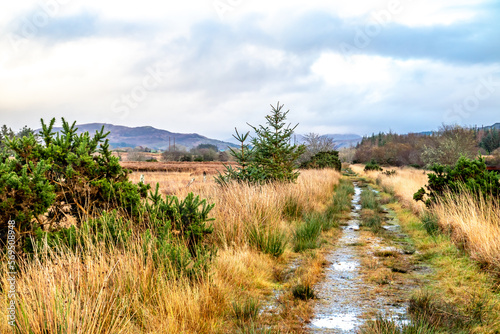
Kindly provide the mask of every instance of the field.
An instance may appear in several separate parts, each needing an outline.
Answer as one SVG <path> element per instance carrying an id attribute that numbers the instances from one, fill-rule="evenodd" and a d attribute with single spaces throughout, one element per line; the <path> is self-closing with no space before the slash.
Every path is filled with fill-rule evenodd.
<path id="1" fill-rule="evenodd" d="M 125 168 L 138 172 L 160 172 L 164 173 L 173 172 L 180 172 L 198 174 L 203 174 L 204 171 L 209 175 L 214 175 L 225 170 L 224 164 L 234 166 L 235 162 L 219 162 L 217 161 L 209 162 L 145 162 L 123 161 L 120 164 Z"/>
<path id="2" fill-rule="evenodd" d="M 43 247 L 37 250 L 41 260 L 23 261 L 19 265 L 19 277 L 17 281 L 19 333 L 231 333 L 252 328 L 258 312 L 273 295 L 273 289 L 279 288 L 279 272 L 285 268 L 287 263 L 300 255 L 293 251 L 293 239 L 299 215 L 323 212 L 331 201 L 334 188 L 339 182 L 340 174 L 332 170 L 303 171 L 296 184 L 270 184 L 258 187 L 237 183 L 225 188 L 218 187 L 210 174 L 203 182 L 203 172 L 208 164 L 179 164 L 177 171 L 161 172 L 135 172 L 129 177 L 136 183 L 143 174 L 146 183 L 159 184 L 161 193 L 176 195 L 183 199 L 190 191 L 216 205 L 210 214 L 215 229 L 210 242 L 219 248 L 207 274 L 194 281 L 182 275 L 172 279 L 169 258 L 155 259 L 144 252 L 145 236 L 135 235 L 125 247 L 111 247 L 92 241 L 89 235 L 84 235 L 83 254 L 76 253 L 63 246 L 53 249 Z M 284 253 L 277 257 L 258 250 L 252 242 L 252 233 L 280 235 Z M 300 272 L 300 280 L 313 282 L 318 279 L 322 259 L 319 255 L 314 259 L 305 259 L 306 268 Z M 290 314 L 291 320 L 267 324 L 287 331 L 294 326 L 300 328 L 300 323 Z M 4 286 L 8 285 L 6 262 L 2 262 L 2 279 Z M 5 333 L 9 330 L 5 322 L 1 322 L 0 332 Z M 158 261 L 166 267 L 162 271 L 158 266 Z M 7 294 L 2 294 L 3 302 L 7 302 Z M 300 306 L 296 312 L 305 312 Z"/>
<path id="3" fill-rule="evenodd" d="M 395 173 L 364 172 L 361 165 L 346 166 L 356 173 L 346 177 L 331 169 L 302 170 L 296 183 L 270 183 L 259 186 L 236 182 L 222 188 L 213 179 L 224 166 L 220 163 L 144 163 L 122 162 L 122 166 L 134 170 L 128 177 L 134 184 L 142 180 L 154 188 L 158 183 L 160 194 L 185 199 L 190 192 L 214 205 L 208 216 L 213 229 L 206 241 L 206 246 L 215 248 L 215 256 L 203 258 L 204 263 L 184 262 L 179 270 L 177 244 L 151 243 L 151 233 L 134 226 L 126 243 L 108 243 L 97 240 L 87 231 L 76 232 L 82 243 L 74 249 L 64 244 L 53 247 L 39 244 L 34 259 L 21 258 L 16 283 L 19 333 L 303 333 L 313 312 L 314 289 L 323 278 L 322 274 L 341 234 L 339 227 L 351 209 L 350 195 L 353 181 L 360 184 L 373 199 L 385 204 L 385 209 L 362 209 L 362 217 L 391 209 L 407 236 L 403 241 L 373 227 L 362 227 L 360 241 L 349 246 L 364 266 L 361 270 L 373 296 L 389 291 L 398 301 L 409 300 L 412 317 L 434 330 L 419 332 L 442 333 L 437 329 L 452 326 L 454 332 L 493 333 L 500 328 L 500 297 L 496 291 L 500 267 L 500 227 L 500 205 L 495 201 L 478 201 L 465 191 L 459 197 L 447 196 L 430 210 L 422 203 L 413 201 L 413 194 L 428 182 L 426 172 L 411 168 L 394 168 Z M 99 232 L 106 238 L 126 226 L 128 220 L 105 214 Z M 364 333 L 393 333 L 391 321 L 383 320 L 365 322 Z M 402 243 L 404 256 L 388 253 L 388 258 L 372 259 L 383 243 L 388 247 Z M 9 286 L 6 261 L 0 265 L 2 286 Z M 396 293 L 400 287 L 407 289 L 419 288 L 410 296 Z M 429 270 L 424 277 L 411 273 L 419 267 Z M 6 322 L 1 322 L 0 332 L 5 333 L 10 330 Z M 8 302 L 6 293 L 0 296 L 5 306 Z M 369 188 L 380 190 L 378 198 Z M 156 256 L 165 247 L 171 251 Z M 0 314 L 6 318 L 4 307 Z"/>

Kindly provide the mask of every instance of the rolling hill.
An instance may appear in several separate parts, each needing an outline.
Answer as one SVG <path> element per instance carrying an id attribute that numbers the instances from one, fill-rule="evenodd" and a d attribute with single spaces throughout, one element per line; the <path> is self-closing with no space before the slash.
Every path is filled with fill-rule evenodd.
<path id="1" fill-rule="evenodd" d="M 158 150 L 169 150 L 169 140 L 170 145 L 173 149 L 175 139 L 175 144 L 176 148 L 184 148 L 189 149 L 195 147 L 200 144 L 209 144 L 216 145 L 221 150 L 225 150 L 229 147 L 238 147 L 235 144 L 215 139 L 210 138 L 194 133 L 187 134 L 170 132 L 170 131 L 155 128 L 150 126 L 134 127 L 121 126 L 101 123 L 77 124 L 77 133 L 80 134 L 86 132 L 92 134 L 99 130 L 104 126 L 105 130 L 110 132 L 107 138 L 109 139 L 110 145 L 113 149 L 129 147 L 133 148 L 140 146 Z M 63 128 L 57 127 L 53 131 L 59 131 Z"/>

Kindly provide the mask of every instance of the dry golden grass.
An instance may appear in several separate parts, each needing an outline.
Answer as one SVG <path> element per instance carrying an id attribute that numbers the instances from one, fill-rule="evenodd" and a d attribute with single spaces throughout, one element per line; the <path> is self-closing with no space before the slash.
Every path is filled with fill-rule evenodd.
<path id="1" fill-rule="evenodd" d="M 465 189 L 458 195 L 448 194 L 433 208 L 439 219 L 440 224 L 443 229 L 452 231 L 452 238 L 457 244 L 462 245 L 469 251 L 471 257 L 481 263 L 488 265 L 500 274 L 500 206 L 498 200 L 492 199 L 478 199 Z"/>
<path id="2" fill-rule="evenodd" d="M 339 181 L 341 175 L 333 170 L 324 170 L 303 170 L 296 184 L 269 184 L 257 187 L 246 184 L 239 184 L 235 183 L 226 188 L 220 187 L 215 183 L 213 177 L 208 175 L 204 183 L 202 174 L 174 173 L 143 173 L 145 182 L 154 186 L 157 182 L 160 186 L 160 191 L 165 194 L 175 195 L 181 198 L 185 197 L 190 191 L 215 204 L 210 216 L 215 219 L 214 225 L 217 238 L 225 247 L 233 245 L 244 245 L 247 241 L 247 230 L 250 224 L 258 224 L 283 230 L 288 230 L 291 226 L 283 219 L 283 209 L 286 204 L 293 203 L 304 212 L 320 211 L 324 209 L 326 203 L 331 197 L 335 186 Z M 138 182 L 141 174 L 133 173 L 130 178 L 134 182 Z M 189 182 L 194 178 L 196 179 L 191 183 Z"/>
<path id="3" fill-rule="evenodd" d="M 208 162 L 145 162 L 125 161 L 120 162 L 121 166 L 136 172 L 167 172 L 190 173 L 202 174 L 204 172 L 210 175 L 214 175 L 218 173 L 218 171 L 223 172 L 225 169 L 224 165 L 236 165 L 236 162 L 222 162 L 216 161 Z"/>
<path id="4" fill-rule="evenodd" d="M 413 194 L 419 189 L 427 184 L 427 175 L 428 171 L 419 170 L 409 167 L 398 168 L 396 167 L 390 169 L 395 170 L 397 174 L 390 176 L 385 175 L 381 172 L 377 171 L 364 171 L 364 165 L 352 165 L 351 168 L 354 172 L 361 176 L 365 176 L 374 180 L 387 192 L 395 195 L 405 207 L 411 208 L 414 213 L 420 213 L 424 210 L 425 206 L 422 202 L 417 202 L 413 200 Z"/>
<path id="5" fill-rule="evenodd" d="M 445 230 L 451 231 L 455 243 L 464 247 L 469 251 L 471 258 L 488 265 L 494 270 L 500 272 L 500 207 L 498 201 L 492 199 L 486 200 L 478 200 L 469 192 L 464 190 L 458 195 L 447 194 L 443 200 L 433 207 L 433 211 L 437 214 L 440 226 Z M 363 172 L 363 165 L 354 165 L 351 169 L 362 176 L 366 176 L 375 180 L 385 191 L 394 193 L 405 207 L 411 208 L 414 213 L 421 214 L 425 208 L 424 203 L 413 201 L 413 194 L 421 187 L 427 184 L 427 173 L 413 168 L 393 168 L 398 173 L 390 177 L 379 172 Z"/>
<path id="6" fill-rule="evenodd" d="M 38 261 L 22 263 L 17 282 L 17 317 L 19 333 L 196 333 L 205 333 L 221 331 L 228 307 L 234 298 L 269 290 L 271 285 L 272 273 L 268 268 L 273 265 L 270 258 L 249 249 L 222 251 L 214 265 L 210 278 L 194 283 L 187 280 L 172 280 L 163 272 L 156 269 L 151 258 L 145 258 L 141 249 L 142 243 L 138 241 L 125 253 L 97 248 L 94 254 L 85 257 L 83 261 L 76 255 L 66 252 Z M 8 333 L 8 325 L 3 321 L 0 327 L 2 333 Z"/>
<path id="7" fill-rule="evenodd" d="M 218 188 L 209 176 L 205 182 L 197 178 L 188 188 L 186 184 L 193 176 L 188 173 L 145 173 L 145 181 L 153 183 L 160 180 L 162 193 L 174 194 L 183 198 L 190 190 L 216 205 L 211 214 L 214 219 L 214 241 L 221 246 L 206 278 L 196 281 L 185 279 L 172 279 L 167 271 L 158 269 L 153 259 L 143 251 L 143 240 L 138 236 L 127 245 L 127 249 L 107 249 L 101 245 L 87 245 L 91 250 L 83 255 L 75 254 L 65 249 L 45 257 L 40 261 L 19 261 L 20 267 L 16 284 L 18 296 L 17 303 L 18 333 L 44 333 L 232 333 L 237 331 L 236 324 L 232 311 L 232 302 L 253 298 L 260 300 L 271 293 L 275 286 L 274 269 L 278 261 L 283 261 L 290 257 L 291 250 L 287 250 L 283 258 L 278 260 L 248 247 L 248 225 L 253 224 L 263 224 L 291 233 L 294 225 L 284 219 L 283 208 L 286 203 L 294 203 L 304 211 L 322 210 L 331 198 L 334 186 L 339 182 L 340 174 L 332 170 L 312 171 L 302 171 L 296 184 L 266 185 L 259 187 L 235 184 L 227 188 Z M 5 291 L 8 286 L 6 260 L 1 263 L 0 281 Z M 6 333 L 11 330 L 7 322 L 3 320 L 0 324 L 0 333 Z M 8 303 L 7 294 L 3 293 L 0 298 L 4 306 Z M 6 319 L 7 307 L 1 307 L 0 316 Z M 141 174 L 135 173 L 130 177 L 137 182 Z"/>

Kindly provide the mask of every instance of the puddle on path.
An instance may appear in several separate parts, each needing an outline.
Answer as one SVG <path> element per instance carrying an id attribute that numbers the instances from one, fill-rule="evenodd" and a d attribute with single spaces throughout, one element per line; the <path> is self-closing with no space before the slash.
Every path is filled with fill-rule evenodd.
<path id="1" fill-rule="evenodd" d="M 318 298 L 314 310 L 315 315 L 306 327 L 310 333 L 357 333 L 360 327 L 364 323 L 363 314 L 376 310 L 395 320 L 405 322 L 406 305 L 397 303 L 386 296 L 373 293 L 377 286 L 363 281 L 360 271 L 360 251 L 367 253 L 368 249 L 353 247 L 352 244 L 362 241 L 360 236 L 358 215 L 361 209 L 360 200 L 361 188 L 354 182 L 355 190 L 352 200 L 352 207 L 351 218 L 343 228 L 343 233 L 334 251 L 325 258 L 332 264 L 325 269 L 325 278 L 314 287 Z M 374 245 L 383 244 L 382 238 L 371 238 Z"/>

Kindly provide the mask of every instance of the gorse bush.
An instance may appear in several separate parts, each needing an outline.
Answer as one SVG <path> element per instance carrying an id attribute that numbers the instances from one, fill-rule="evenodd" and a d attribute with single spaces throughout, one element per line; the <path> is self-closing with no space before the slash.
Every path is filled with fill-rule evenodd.
<path id="1" fill-rule="evenodd" d="M 53 132 L 54 118 L 47 126 L 42 119 L 41 143 L 37 141 L 33 134 L 20 138 L 6 139 L 6 147 L 13 153 L 11 158 L 5 149 L 0 156 L 0 229 L 3 235 L 7 228 L 6 224 L 9 219 L 15 220 L 21 236 L 31 235 L 38 225 L 44 225 L 54 229 L 67 215 L 76 218 L 78 226 L 87 218 L 98 214 L 103 210 L 118 209 L 132 216 L 136 216 L 149 187 L 141 183 L 137 185 L 128 181 L 128 172 L 121 167 L 117 157 L 112 156 L 103 128 L 92 137 L 87 133 L 76 135 L 75 122 L 71 125 L 63 119 L 63 130 L 57 134 Z"/>
<path id="2" fill-rule="evenodd" d="M 216 247 L 206 242 L 206 238 L 214 229 L 206 224 L 212 219 L 207 219 L 208 213 L 214 207 L 190 193 L 183 201 L 169 195 L 165 200 L 159 196 L 157 188 L 156 193 L 150 193 L 151 202 L 141 208 L 141 216 L 146 225 L 142 226 L 124 216 L 117 211 L 105 212 L 95 218 L 84 221 L 78 229 L 73 226 L 50 231 L 44 231 L 38 227 L 34 232 L 33 237 L 28 239 L 25 249 L 28 253 L 38 253 L 47 247 L 53 252 L 65 252 L 70 251 L 81 254 L 89 253 L 96 249 L 106 249 L 110 251 L 116 248 L 123 250 L 134 251 L 128 247 L 135 238 L 141 240 L 145 259 L 151 258 L 157 269 L 162 269 L 172 277 L 183 275 L 192 278 L 197 278 L 207 271 L 212 260 L 217 253 Z"/>
<path id="3" fill-rule="evenodd" d="M 296 127 L 291 127 L 285 123 L 286 117 L 289 111 L 283 112 L 283 106 L 278 103 L 276 107 L 271 105 L 272 109 L 271 113 L 265 117 L 267 126 L 260 125 L 257 127 L 250 125 L 256 135 L 251 141 L 252 148 L 245 142 L 249 136 L 249 132 L 243 135 L 239 134 L 237 129 L 235 138 L 240 142 L 241 149 L 238 151 L 231 149 L 231 153 L 240 166 L 238 167 L 226 166 L 226 171 L 216 177 L 216 182 L 222 185 L 226 185 L 230 181 L 234 180 L 240 182 L 260 183 L 277 181 L 282 182 L 294 182 L 297 178 L 299 174 L 296 170 L 297 161 L 300 156 L 305 150 L 305 145 L 291 145 L 290 140 Z"/>
<path id="4" fill-rule="evenodd" d="M 206 269 L 216 252 L 216 248 L 205 241 L 213 229 L 208 216 L 214 205 L 190 193 L 182 200 L 174 196 L 161 197 L 157 184 L 155 192 L 149 192 L 150 186 L 143 183 L 134 184 L 128 180 L 129 172 L 120 166 L 118 158 L 112 155 L 103 128 L 92 137 L 87 132 L 77 136 L 75 122 L 71 125 L 64 120 L 61 132 L 56 134 L 53 130 L 55 118 L 47 125 L 42 121 L 41 142 L 37 141 L 33 134 L 19 138 L 6 139 L 6 147 L 14 154 L 11 158 L 5 149 L 0 158 L 0 225 L 2 234 L 7 233 L 7 222 L 11 219 L 16 220 L 16 227 L 23 239 L 16 244 L 28 254 L 47 247 L 53 251 L 72 251 L 82 254 L 102 245 L 109 250 L 116 248 L 126 249 L 132 238 L 143 239 L 145 255 L 152 257 L 155 263 L 166 265 L 171 272 L 195 276 Z M 63 229 L 59 224 L 66 217 L 72 217 L 76 225 Z"/>
<path id="5" fill-rule="evenodd" d="M 144 213 L 147 219 L 150 228 L 157 230 L 166 228 L 181 238 L 184 239 L 190 251 L 192 256 L 196 256 L 197 248 L 207 235 L 213 233 L 213 227 L 206 223 L 212 220 L 207 217 L 215 204 L 207 204 L 205 199 L 201 200 L 199 196 L 194 197 L 193 193 L 189 193 L 184 200 L 180 201 L 176 196 L 167 196 L 164 200 L 159 193 L 159 186 L 157 183 L 155 193 L 150 193 L 149 199 L 152 203 L 146 203 Z"/>
<path id="6" fill-rule="evenodd" d="M 436 164 L 430 169 L 435 173 L 428 173 L 428 185 L 426 186 L 427 192 L 424 188 L 420 188 L 413 196 L 414 200 L 418 201 L 422 201 L 429 207 L 434 204 L 448 191 L 452 193 L 460 193 L 461 189 L 466 189 L 480 196 L 491 196 L 497 199 L 500 195 L 500 179 L 498 174 L 494 172 L 490 172 L 486 169 L 486 165 L 483 158 L 472 160 L 462 156 L 453 167 Z"/>

